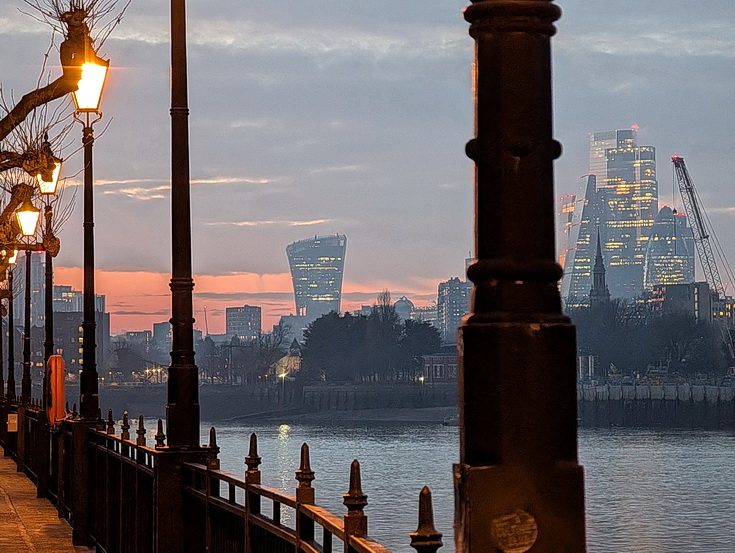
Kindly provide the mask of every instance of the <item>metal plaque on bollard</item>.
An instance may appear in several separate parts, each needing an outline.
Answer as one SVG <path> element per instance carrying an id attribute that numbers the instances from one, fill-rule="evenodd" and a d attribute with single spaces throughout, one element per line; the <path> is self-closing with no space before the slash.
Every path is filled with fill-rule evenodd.
<path id="1" fill-rule="evenodd" d="M 18 414 L 7 414 L 7 432 L 18 433 Z"/>

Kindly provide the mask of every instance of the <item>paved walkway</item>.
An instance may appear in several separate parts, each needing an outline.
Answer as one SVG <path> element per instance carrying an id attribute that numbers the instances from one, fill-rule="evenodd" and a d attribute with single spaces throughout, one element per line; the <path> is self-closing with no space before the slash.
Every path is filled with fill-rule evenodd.
<path id="1" fill-rule="evenodd" d="M 0 553 L 91 553 L 92 549 L 72 546 L 71 528 L 65 519 L 59 519 L 55 508 L 48 500 L 36 498 L 36 489 L 32 482 L 23 474 L 17 472 L 15 463 L 8 457 L 2 457 L 2 448 L 0 448 Z"/>

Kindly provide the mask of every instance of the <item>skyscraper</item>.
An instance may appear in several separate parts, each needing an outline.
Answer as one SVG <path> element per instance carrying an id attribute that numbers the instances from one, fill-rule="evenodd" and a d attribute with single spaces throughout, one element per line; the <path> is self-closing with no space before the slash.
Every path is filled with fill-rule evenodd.
<path id="1" fill-rule="evenodd" d="M 437 311 L 438 323 L 442 341 L 447 344 L 456 343 L 457 337 L 457 329 L 461 325 L 463 317 L 469 313 L 472 287 L 472 282 L 468 281 L 463 281 L 455 277 L 438 285 Z"/>
<path id="2" fill-rule="evenodd" d="M 43 327 L 45 319 L 45 297 L 44 293 L 45 287 L 45 253 L 26 251 L 31 260 L 30 280 L 31 286 L 31 326 Z M 24 323 L 25 311 L 25 270 L 26 266 L 23 254 L 18 257 L 17 265 L 13 268 L 14 274 L 14 324 L 21 327 Z"/>
<path id="3" fill-rule="evenodd" d="M 597 191 L 596 179 L 595 175 L 586 175 L 581 178 L 578 192 L 574 196 L 574 205 L 565 207 L 567 219 L 571 208 L 571 217 L 565 226 L 566 234 L 562 241 L 568 245 L 561 253 L 559 258 L 564 260 L 563 267 L 564 271 L 561 286 L 561 294 L 567 308 L 585 306 L 589 304 L 589 293 L 593 283 L 592 273 L 595 243 L 602 214 L 601 196 Z"/>
<path id="4" fill-rule="evenodd" d="M 603 211 L 600 223 L 604 257 L 607 268 L 607 281 L 613 297 L 633 298 L 641 294 L 643 287 L 643 269 L 647 244 L 658 208 L 658 187 L 656 176 L 655 147 L 637 145 L 637 127 L 629 129 L 593 133 L 590 138 L 589 171 L 596 176 L 597 191 L 601 196 Z"/>
<path id="5" fill-rule="evenodd" d="M 261 307 L 245 305 L 241 307 L 226 307 L 226 334 L 237 337 L 241 340 L 250 341 L 258 339 L 261 332 Z"/>
<path id="6" fill-rule="evenodd" d="M 308 323 L 332 311 L 341 311 L 341 292 L 347 239 L 345 235 L 335 234 L 319 236 L 295 242 L 286 247 L 286 251 L 289 262 L 295 298 L 296 316 L 305 318 Z"/>
<path id="7" fill-rule="evenodd" d="M 648 290 L 652 290 L 654 286 L 681 284 L 688 284 L 694 282 L 694 239 L 692 229 L 686 225 L 687 217 L 682 214 L 676 214 L 667 206 L 663 206 L 656 218 L 647 245 L 644 268 L 644 287 Z"/>

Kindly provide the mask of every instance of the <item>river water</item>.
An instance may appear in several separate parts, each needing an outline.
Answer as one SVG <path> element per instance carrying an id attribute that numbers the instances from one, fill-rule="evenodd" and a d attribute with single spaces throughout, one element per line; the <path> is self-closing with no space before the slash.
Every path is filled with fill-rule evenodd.
<path id="1" fill-rule="evenodd" d="M 593 553 L 735 553 L 735 437 L 730 432 L 622 429 L 580 429 L 580 462 L 585 467 L 588 552 Z M 311 452 L 311 464 L 315 474 L 316 503 L 340 516 L 345 513 L 341 495 L 347 492 L 350 464 L 355 457 L 361 462 L 363 490 L 368 496 L 369 535 L 397 553 L 410 553 L 408 534 L 416 529 L 418 494 L 424 483 L 432 488 L 436 525 L 444 535 L 443 553 L 454 552 L 452 528 L 453 496 L 451 465 L 458 459 L 458 429 L 437 424 L 285 424 L 216 424 L 222 469 L 242 477 L 250 432 L 258 434 L 263 484 L 293 493 L 301 443 L 308 442 Z"/>

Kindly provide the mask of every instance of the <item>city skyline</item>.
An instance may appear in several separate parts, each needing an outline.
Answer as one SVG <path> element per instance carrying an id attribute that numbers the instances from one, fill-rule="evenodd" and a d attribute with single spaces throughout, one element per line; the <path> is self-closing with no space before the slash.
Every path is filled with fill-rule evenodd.
<path id="1" fill-rule="evenodd" d="M 344 273 L 343 308 L 348 311 L 372 300 L 384 288 L 419 304 L 432 302 L 438 281 L 464 276 L 461 259 L 472 246 L 472 164 L 464 155 L 464 144 L 472 136 L 471 75 L 473 44 L 460 13 L 469 1 L 389 3 L 383 0 L 340 8 L 328 2 L 308 6 L 289 0 L 276 6 L 264 0 L 243 4 L 221 0 L 189 8 L 193 220 L 194 304 L 197 328 L 204 328 L 203 307 L 207 306 L 211 326 L 223 323 L 226 305 L 263 305 L 264 329 L 281 313 L 289 313 L 290 281 L 282 247 L 306 235 L 345 232 L 351 239 L 350 262 Z M 555 136 L 565 149 L 555 166 L 558 196 L 571 191 L 588 160 L 588 131 L 637 126 L 640 142 L 658 147 L 661 203 L 673 205 L 666 161 L 673 152 L 686 157 L 706 208 L 734 260 L 735 241 L 729 236 L 735 205 L 729 195 L 733 116 L 729 96 L 735 78 L 728 70 L 735 44 L 731 31 L 735 18 L 729 2 L 712 1 L 705 13 L 690 3 L 673 1 L 664 8 L 647 3 L 631 10 L 619 1 L 568 1 L 554 41 Z M 111 60 L 111 72 L 102 106 L 109 128 L 95 142 L 98 293 L 107 295 L 115 331 L 145 328 L 168 317 L 170 301 L 168 174 L 168 49 L 167 6 L 135 1 L 100 53 Z M 1 83 L 17 97 L 35 86 L 50 38 L 49 29 L 19 12 L 20 1 L 0 5 L 2 24 Z M 81 288 L 81 208 L 63 227 L 55 282 Z M 81 166 L 78 131 L 73 130 L 64 173 L 77 183 Z"/>

